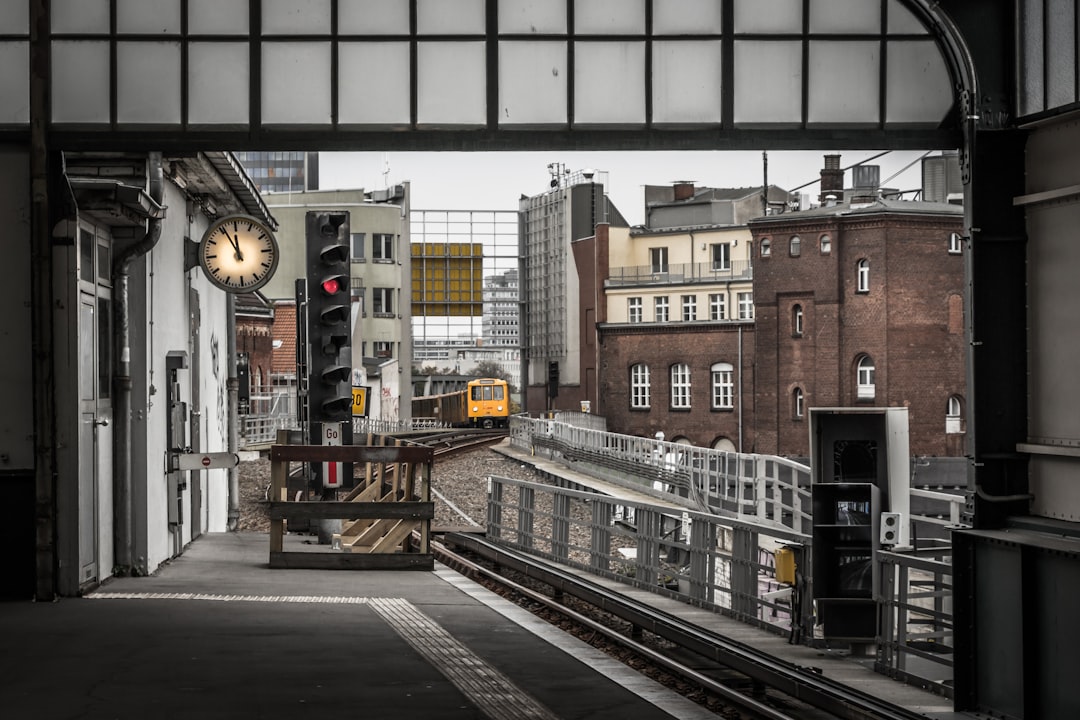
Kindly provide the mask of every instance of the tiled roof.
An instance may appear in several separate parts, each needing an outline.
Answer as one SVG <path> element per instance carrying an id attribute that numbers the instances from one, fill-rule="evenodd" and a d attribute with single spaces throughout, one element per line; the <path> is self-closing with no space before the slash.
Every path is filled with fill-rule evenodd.
<path id="1" fill-rule="evenodd" d="M 287 303 L 282 303 L 275 306 L 274 320 L 272 330 L 274 345 L 271 361 L 271 373 L 275 375 L 296 375 L 296 344 L 297 314 L 295 304 Z"/>

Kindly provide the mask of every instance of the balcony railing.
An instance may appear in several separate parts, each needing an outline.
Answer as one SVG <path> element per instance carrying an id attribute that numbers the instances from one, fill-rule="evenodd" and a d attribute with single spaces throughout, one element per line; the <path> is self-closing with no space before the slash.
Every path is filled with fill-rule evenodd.
<path id="1" fill-rule="evenodd" d="M 664 271 L 658 271 L 651 266 L 612 267 L 609 271 L 609 276 L 605 283 L 606 287 L 634 285 L 669 285 L 714 283 L 753 279 L 753 270 L 750 261 L 734 261 L 725 266 L 710 262 L 674 264 L 668 265 Z"/>

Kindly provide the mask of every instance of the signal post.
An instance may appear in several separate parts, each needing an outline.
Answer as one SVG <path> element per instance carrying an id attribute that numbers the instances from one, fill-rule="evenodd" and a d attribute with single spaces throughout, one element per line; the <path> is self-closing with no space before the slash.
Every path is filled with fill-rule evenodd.
<path id="1" fill-rule="evenodd" d="M 308 211 L 305 220 L 307 283 L 308 397 L 309 441 L 310 445 L 351 445 L 353 397 L 351 383 L 353 373 L 351 339 L 350 261 L 351 257 L 349 213 L 344 211 Z M 352 463 L 324 462 L 313 465 L 312 470 L 316 487 L 321 486 L 324 500 L 334 499 L 335 490 L 352 485 Z"/>

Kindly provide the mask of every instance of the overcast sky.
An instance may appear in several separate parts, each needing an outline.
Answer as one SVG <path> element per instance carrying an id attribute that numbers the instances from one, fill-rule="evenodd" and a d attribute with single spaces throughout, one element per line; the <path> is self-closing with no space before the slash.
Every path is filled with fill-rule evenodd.
<path id="1" fill-rule="evenodd" d="M 574 172 L 586 169 L 598 170 L 597 181 L 605 179 L 608 196 L 632 225 L 644 222 L 643 191 L 644 185 L 666 185 L 683 179 L 707 187 L 759 187 L 765 178 L 761 151 L 577 152 L 535 152 L 461 153 L 449 152 L 320 152 L 320 187 L 374 190 L 405 181 L 411 182 L 412 208 L 427 210 L 517 210 L 520 195 L 537 195 L 550 189 L 549 164 L 559 163 Z M 768 183 L 790 190 L 810 182 L 801 192 L 817 197 L 819 174 L 826 151 L 777 151 L 768 153 Z M 882 186 L 911 191 L 921 186 L 921 151 L 895 151 L 869 162 L 880 166 Z M 839 151 L 841 167 L 848 167 L 879 153 L 873 151 Z M 845 174 L 846 185 L 851 185 L 851 171 Z"/>

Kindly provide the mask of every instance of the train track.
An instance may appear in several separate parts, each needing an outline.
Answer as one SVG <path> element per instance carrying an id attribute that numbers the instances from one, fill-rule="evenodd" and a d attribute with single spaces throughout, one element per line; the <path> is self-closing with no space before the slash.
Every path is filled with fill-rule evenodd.
<path id="1" fill-rule="evenodd" d="M 446 457 L 450 455 L 468 452 L 486 447 L 499 442 L 507 437 L 508 430 L 504 429 L 490 429 L 455 428 L 434 430 L 430 429 L 392 434 L 388 437 L 434 448 L 436 456 Z"/>
<path id="2" fill-rule="evenodd" d="M 442 543 L 432 543 L 438 561 L 504 595 L 520 597 L 533 607 L 538 605 L 595 635 L 621 646 L 664 671 L 714 697 L 727 708 L 721 714 L 766 720 L 926 720 L 923 716 L 826 678 L 814 671 L 774 657 L 598 585 L 560 567 L 469 534 L 447 532 Z M 659 650 L 636 639 L 644 631 L 662 639 L 668 649 Z M 624 630 L 594 618 L 599 613 L 616 618 L 633 629 L 629 637 Z M 580 611 L 568 607 L 567 596 L 587 609 Z M 537 585 L 547 588 L 545 593 L 535 589 Z M 523 579 L 515 582 L 509 575 Z"/>

